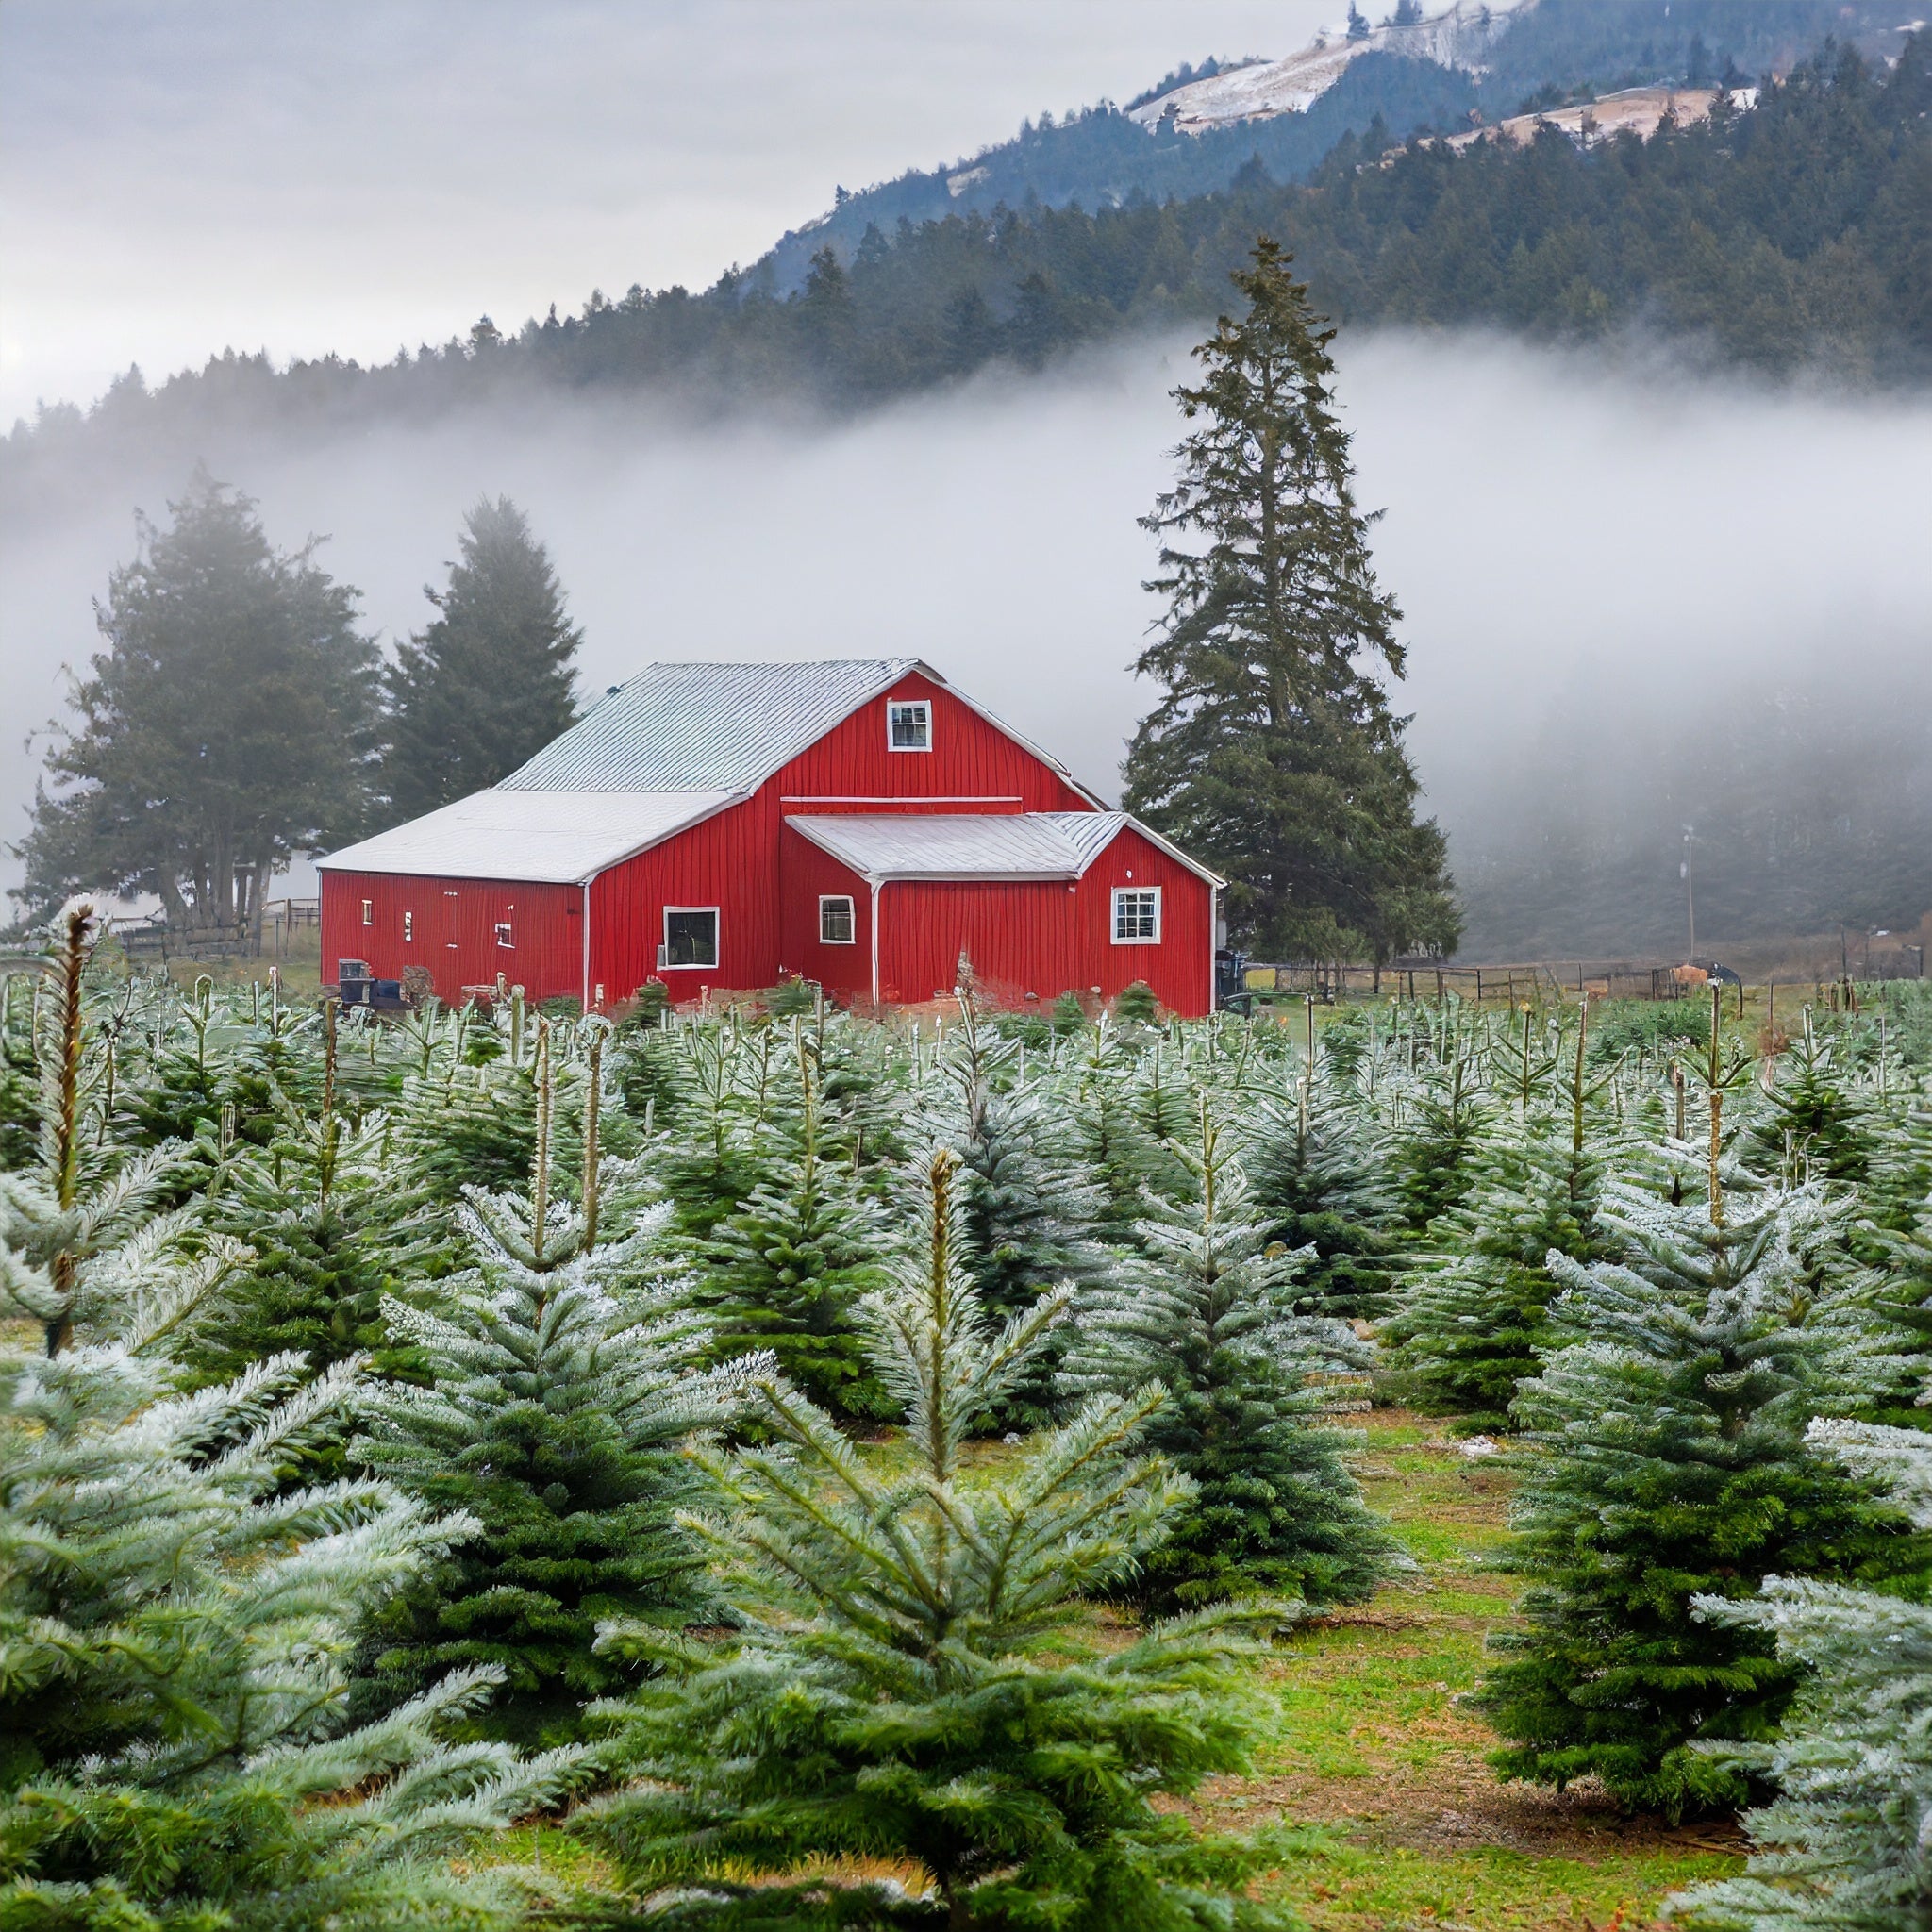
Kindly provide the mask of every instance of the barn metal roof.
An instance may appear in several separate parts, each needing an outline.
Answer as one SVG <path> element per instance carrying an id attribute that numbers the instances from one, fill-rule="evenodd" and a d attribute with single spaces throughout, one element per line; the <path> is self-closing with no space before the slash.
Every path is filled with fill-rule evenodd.
<path id="1" fill-rule="evenodd" d="M 914 813 L 788 816 L 787 824 L 868 880 L 1078 879 L 1128 824 L 1213 885 L 1225 883 L 1147 827 L 1118 810 L 1091 812 L 992 814 Z"/>
<path id="2" fill-rule="evenodd" d="M 866 703 L 915 670 L 944 683 L 916 658 L 783 663 L 660 663 L 650 665 L 598 703 L 580 722 L 505 779 L 498 789 L 511 791 L 677 792 L 699 791 L 748 791 Z"/>
<path id="3" fill-rule="evenodd" d="M 319 860 L 322 869 L 541 882 L 578 883 L 737 801 L 743 793 L 730 791 L 483 791 Z"/>
<path id="4" fill-rule="evenodd" d="M 1071 879 L 1079 877 L 1125 822 L 1120 813 L 946 814 L 792 816 L 787 822 L 808 839 L 868 879 Z"/>

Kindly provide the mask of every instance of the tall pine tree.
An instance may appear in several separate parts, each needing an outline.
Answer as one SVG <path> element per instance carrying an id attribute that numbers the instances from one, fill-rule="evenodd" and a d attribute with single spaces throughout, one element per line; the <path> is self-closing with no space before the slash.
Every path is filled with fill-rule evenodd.
<path id="1" fill-rule="evenodd" d="M 532 535 L 523 512 L 507 498 L 482 499 L 469 511 L 445 590 L 425 589 L 440 614 L 400 649 L 388 679 L 391 706 L 391 742 L 383 772 L 395 820 L 413 817 L 495 784 L 569 727 L 574 721 L 573 665 L 582 634 L 571 624 L 546 547 Z"/>
<path id="2" fill-rule="evenodd" d="M 1373 661 L 1400 679 L 1407 653 L 1394 635 L 1400 610 L 1377 583 L 1368 549 L 1369 518 L 1356 507 L 1348 438 L 1334 409 L 1330 341 L 1280 246 L 1264 236 L 1234 281 L 1251 307 L 1240 319 L 1224 316 L 1197 354 L 1207 369 L 1202 385 L 1174 391 L 1193 429 L 1177 449 L 1181 475 L 1141 525 L 1162 540 L 1158 575 L 1145 587 L 1169 602 L 1158 634 L 1135 667 L 1164 689 L 1129 747 L 1125 804 L 1228 875 L 1230 928 L 1277 957 L 1327 958 L 1452 945 L 1458 930 L 1439 827 L 1416 817 L 1419 786 Z"/>

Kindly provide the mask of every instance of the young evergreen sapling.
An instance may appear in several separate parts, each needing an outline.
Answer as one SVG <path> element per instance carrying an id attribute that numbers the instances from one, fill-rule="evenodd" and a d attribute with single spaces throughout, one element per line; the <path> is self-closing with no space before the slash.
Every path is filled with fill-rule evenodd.
<path id="1" fill-rule="evenodd" d="M 1158 1386 L 1086 1402 L 1073 1419 L 992 1467 L 966 1468 L 964 1442 L 1009 1396 L 1067 1305 L 1056 1289 L 996 1326 L 968 1272 L 956 1156 L 940 1148 L 925 1167 L 921 1252 L 865 1309 L 874 1371 L 906 1408 L 908 1459 L 874 1464 L 816 1408 L 774 1376 L 758 1384 L 758 1421 L 773 1446 L 703 1457 L 718 1504 L 706 1524 L 739 1635 L 715 1645 L 620 1627 L 606 1642 L 660 1673 L 607 1715 L 619 1724 L 633 1782 L 579 1822 L 641 1902 L 629 1923 L 672 1927 L 934 1926 L 963 1932 L 1047 1924 L 1069 1931 L 1202 1932 L 1281 1924 L 1243 1890 L 1259 1859 L 1243 1847 L 1204 1838 L 1155 1803 L 1243 1761 L 1252 1719 L 1232 1666 L 1250 1645 L 1239 1618 L 1202 1618 L 1156 1628 L 1123 1648 L 1094 1652 L 1077 1635 L 1083 1597 L 1117 1582 L 1187 1494 L 1186 1481 L 1132 1451 L 1137 1434 L 1163 1398 Z M 895 1866 L 906 1880 L 826 1883 L 825 1860 Z M 1277 1620 L 1283 1609 L 1266 1606 L 1248 1624 Z"/>

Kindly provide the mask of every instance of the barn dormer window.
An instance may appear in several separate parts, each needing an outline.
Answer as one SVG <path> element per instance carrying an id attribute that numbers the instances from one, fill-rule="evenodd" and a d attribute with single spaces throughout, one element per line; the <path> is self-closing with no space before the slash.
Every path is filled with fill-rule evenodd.
<path id="1" fill-rule="evenodd" d="M 897 752 L 928 752 L 931 748 L 929 701 L 888 701 L 889 749 Z"/>

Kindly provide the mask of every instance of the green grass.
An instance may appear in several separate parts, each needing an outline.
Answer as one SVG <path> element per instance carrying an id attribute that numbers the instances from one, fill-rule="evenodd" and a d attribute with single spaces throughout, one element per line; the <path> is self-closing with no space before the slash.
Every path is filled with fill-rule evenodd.
<path id="1" fill-rule="evenodd" d="M 1499 1784 L 1486 1762 L 1496 1740 L 1457 1699 L 1480 1679 L 1486 1635 L 1509 1619 L 1516 1580 L 1485 1563 L 1504 1543 L 1509 1476 L 1491 1461 L 1467 1458 L 1441 1423 L 1386 1409 L 1370 1414 L 1360 1472 L 1372 1501 L 1391 1518 L 1418 1568 L 1362 1607 L 1311 1622 L 1290 1641 L 1274 1671 L 1280 1723 L 1248 1778 L 1215 1780 L 1194 1808 L 1222 1828 L 1279 1828 L 1284 1856 L 1274 1888 L 1319 1932 L 1398 1932 L 1398 1928 L 1462 1926 L 1473 1932 L 1575 1932 L 1651 1925 L 1663 1896 L 1688 1883 L 1740 1869 L 1733 1833 L 1707 1825 L 1670 1830 L 1649 1821 L 1624 1821 L 1598 1791 L 1579 1789 L 1563 1795 Z"/>

